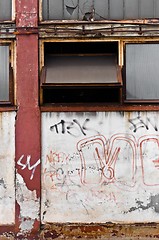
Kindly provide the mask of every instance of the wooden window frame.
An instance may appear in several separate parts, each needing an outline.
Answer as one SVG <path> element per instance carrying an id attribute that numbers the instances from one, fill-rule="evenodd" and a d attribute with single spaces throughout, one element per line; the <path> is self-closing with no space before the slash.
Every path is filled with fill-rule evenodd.
<path id="1" fill-rule="evenodd" d="M 9 106 L 14 105 L 14 82 L 13 65 L 13 45 L 14 45 L 13 41 L 9 41 L 5 40 L 7 41 L 3 40 L 5 41 L 0 41 L 0 46 L 9 46 L 9 60 L 8 58 L 9 64 L 9 90 L 8 88 L 9 97 L 8 101 L 0 101 L 0 107 L 5 106 Z"/>
<path id="2" fill-rule="evenodd" d="M 122 69 L 123 75 L 123 103 L 130 104 L 159 104 L 159 99 L 127 99 L 126 96 L 126 86 L 127 82 L 126 77 L 126 44 L 159 44 L 159 40 L 155 40 L 155 38 L 152 42 L 152 40 L 145 41 L 147 40 L 137 40 L 133 41 L 129 40 L 130 41 L 124 41 L 123 46 L 123 62 L 124 60 L 123 67 L 123 71 Z"/>

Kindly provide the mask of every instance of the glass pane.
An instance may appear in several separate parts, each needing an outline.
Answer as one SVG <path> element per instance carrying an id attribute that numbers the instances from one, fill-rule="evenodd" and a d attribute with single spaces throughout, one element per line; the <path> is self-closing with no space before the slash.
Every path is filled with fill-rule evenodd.
<path id="1" fill-rule="evenodd" d="M 155 10 L 154 8 L 155 13 L 154 11 L 155 16 L 153 17 L 158 18 L 159 18 L 159 0 L 155 0 Z"/>
<path id="2" fill-rule="evenodd" d="M 0 101 L 9 101 L 9 46 L 0 46 Z"/>
<path id="3" fill-rule="evenodd" d="M 98 20 L 102 20 L 107 19 L 109 18 L 109 14 L 108 9 L 109 9 L 108 4 L 108 0 L 97 0 L 99 1 L 95 1 L 94 5 L 95 13 L 95 19 Z"/>
<path id="4" fill-rule="evenodd" d="M 87 20 L 89 21 L 92 17 L 96 20 L 112 19 L 113 20 L 131 19 L 146 18 L 150 18 L 159 17 L 159 0 L 43 0 L 43 19 L 46 20 Z"/>
<path id="5" fill-rule="evenodd" d="M 78 0 L 64 0 L 64 19 L 67 20 L 74 20 L 78 19 L 79 13 Z"/>
<path id="6" fill-rule="evenodd" d="M 139 0 L 125 0 L 125 10 L 124 15 L 125 19 L 138 19 L 139 17 Z"/>
<path id="7" fill-rule="evenodd" d="M 116 56 L 47 56 L 45 65 L 47 70 L 46 77 L 46 83 L 54 83 L 58 84 L 65 83 L 117 83 L 118 81 L 117 77 Z"/>
<path id="8" fill-rule="evenodd" d="M 110 0 L 110 19 L 119 20 L 119 19 L 123 19 L 124 15 L 123 0 Z"/>
<path id="9" fill-rule="evenodd" d="M 9 20 L 11 20 L 12 16 L 11 17 L 12 13 L 12 0 L 0 0 L 0 21 Z"/>
<path id="10" fill-rule="evenodd" d="M 130 100 L 132 99 L 147 100 L 159 99 L 159 65 L 158 67 L 159 59 L 159 44 L 127 44 L 126 47 L 126 93 L 127 97 L 126 98 Z"/>
<path id="11" fill-rule="evenodd" d="M 48 9 L 49 19 L 57 20 L 60 19 L 64 19 L 63 13 L 64 11 L 63 0 L 49 0 L 48 3 Z"/>
<path id="12" fill-rule="evenodd" d="M 45 0 L 46 1 L 43 0 L 42 3 L 42 10 L 43 16 L 43 20 L 45 20 L 49 19 L 49 11 L 48 13 L 49 3 L 48 5 L 49 2 Z"/>
<path id="13" fill-rule="evenodd" d="M 154 6 L 154 0 L 140 0 L 140 12 L 141 10 L 140 14 L 140 18 L 154 18 L 154 9 L 155 11 Z"/>

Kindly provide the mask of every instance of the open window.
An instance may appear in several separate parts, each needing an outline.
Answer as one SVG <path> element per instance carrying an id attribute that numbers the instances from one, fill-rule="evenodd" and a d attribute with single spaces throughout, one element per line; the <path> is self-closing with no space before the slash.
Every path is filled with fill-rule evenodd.
<path id="1" fill-rule="evenodd" d="M 118 42 L 43 42 L 43 48 L 44 54 L 43 65 L 41 73 L 41 79 L 42 103 L 102 103 L 109 103 L 120 102 L 121 96 L 122 79 L 121 74 L 121 69 L 118 63 Z"/>
<path id="2" fill-rule="evenodd" d="M 0 105 L 14 104 L 13 103 L 13 70 L 11 66 L 11 44 L 5 43 L 0 43 L 0 80 Z"/>
<path id="3" fill-rule="evenodd" d="M 129 102 L 159 102 L 159 64 L 158 66 L 159 60 L 159 43 L 144 43 L 138 42 L 140 43 L 126 43 L 125 46 L 125 100 Z"/>
<path id="4" fill-rule="evenodd" d="M 13 20 L 14 0 L 0 0 L 0 22 L 8 21 L 12 21 Z"/>

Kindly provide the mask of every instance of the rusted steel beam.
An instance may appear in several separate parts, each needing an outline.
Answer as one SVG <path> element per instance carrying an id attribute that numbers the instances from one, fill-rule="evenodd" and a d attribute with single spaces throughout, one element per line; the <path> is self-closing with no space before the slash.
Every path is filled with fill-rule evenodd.
<path id="1" fill-rule="evenodd" d="M 16 26 L 19 27 L 37 27 L 38 23 L 38 2 L 40 1 L 34 0 L 16 0 Z"/>
<path id="2" fill-rule="evenodd" d="M 52 104 L 48 105 L 41 106 L 41 112 L 68 112 L 72 111 L 79 112 L 83 112 L 87 111 L 89 112 L 104 111 L 108 112 L 107 111 L 129 111 L 131 112 L 136 111 L 158 111 L 159 109 L 159 105 L 153 105 L 155 104 L 149 105 L 151 104 L 143 105 L 138 105 L 126 104 L 128 105 L 111 104 L 107 105 L 103 104 L 84 104 L 86 105 L 78 104 L 55 104 L 51 105 Z"/>
<path id="3" fill-rule="evenodd" d="M 34 239 L 33 236 L 37 236 L 40 228 L 40 113 L 38 105 L 38 34 L 36 29 L 38 22 L 38 0 L 16 0 L 16 7 L 17 13 L 16 22 L 16 26 L 19 32 L 17 35 L 17 49 L 16 81 L 17 105 L 18 107 L 16 125 L 16 199 L 16 212 L 15 221 L 16 229 L 16 239 Z"/>
<path id="4" fill-rule="evenodd" d="M 36 27 L 20 27 L 16 28 L 16 29 L 14 33 L 16 35 L 23 35 L 34 34 L 38 34 L 38 28 Z"/>
<path id="5" fill-rule="evenodd" d="M 123 24 L 116 23 L 110 24 L 100 24 L 96 23 L 91 25 L 86 23 L 80 24 L 70 24 L 68 21 L 67 24 L 63 25 L 57 24 L 39 26 L 39 33 L 40 37 L 63 37 L 67 36 L 76 38 L 80 36 L 87 37 L 89 36 L 94 38 L 95 37 L 99 38 L 103 37 L 120 36 L 124 37 L 128 36 L 132 37 L 133 36 L 152 36 L 154 37 L 159 35 L 158 31 L 158 27 L 159 25 L 155 23 L 149 24 L 127 24 L 121 23 Z"/>
<path id="6" fill-rule="evenodd" d="M 7 226 L 3 225 L 5 226 L 0 226 L 0 239 L 1 240 L 1 238 L 4 239 L 5 239 L 5 237 L 10 239 L 14 239 L 15 237 L 15 226 L 11 226 L 5 225 Z"/>
<path id="7" fill-rule="evenodd" d="M 57 24 L 64 25 L 69 23 L 74 24 L 136 24 L 134 25 L 139 24 L 159 24 L 159 19 L 157 18 L 155 19 L 142 19 L 126 20 L 112 20 L 96 21 L 85 21 L 71 20 L 67 21 L 69 20 L 48 20 L 42 21 L 39 23 L 45 25 L 52 24 Z"/>
<path id="8" fill-rule="evenodd" d="M 133 239 L 140 239 L 144 238 L 148 240 L 156 238 L 157 240 L 159 237 L 159 225 L 154 223 L 144 224 L 131 224 L 133 225 L 128 224 L 122 225 L 124 224 L 107 223 L 105 224 L 52 224 L 48 224 L 44 226 L 43 225 L 43 230 L 41 232 L 40 238 L 41 240 L 46 239 L 79 239 L 99 239 L 108 239 L 106 238 L 113 239 L 126 239 L 124 238 Z"/>

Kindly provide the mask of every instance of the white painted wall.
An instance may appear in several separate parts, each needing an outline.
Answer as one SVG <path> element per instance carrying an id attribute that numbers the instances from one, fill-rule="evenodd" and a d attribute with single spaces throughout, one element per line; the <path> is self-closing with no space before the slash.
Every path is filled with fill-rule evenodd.
<path id="1" fill-rule="evenodd" d="M 1 113 L 0 114 L 0 225 L 5 225 L 14 224 L 15 220 L 15 112 L 3 112 Z"/>
<path id="2" fill-rule="evenodd" d="M 159 222 L 159 114 L 156 112 L 120 112 L 76 113 L 62 113 L 44 112 L 42 115 L 42 210 L 42 222 L 81 222 L 85 223 L 98 222 L 102 223 L 110 221 L 115 222 L 129 223 L 134 222 Z"/>

